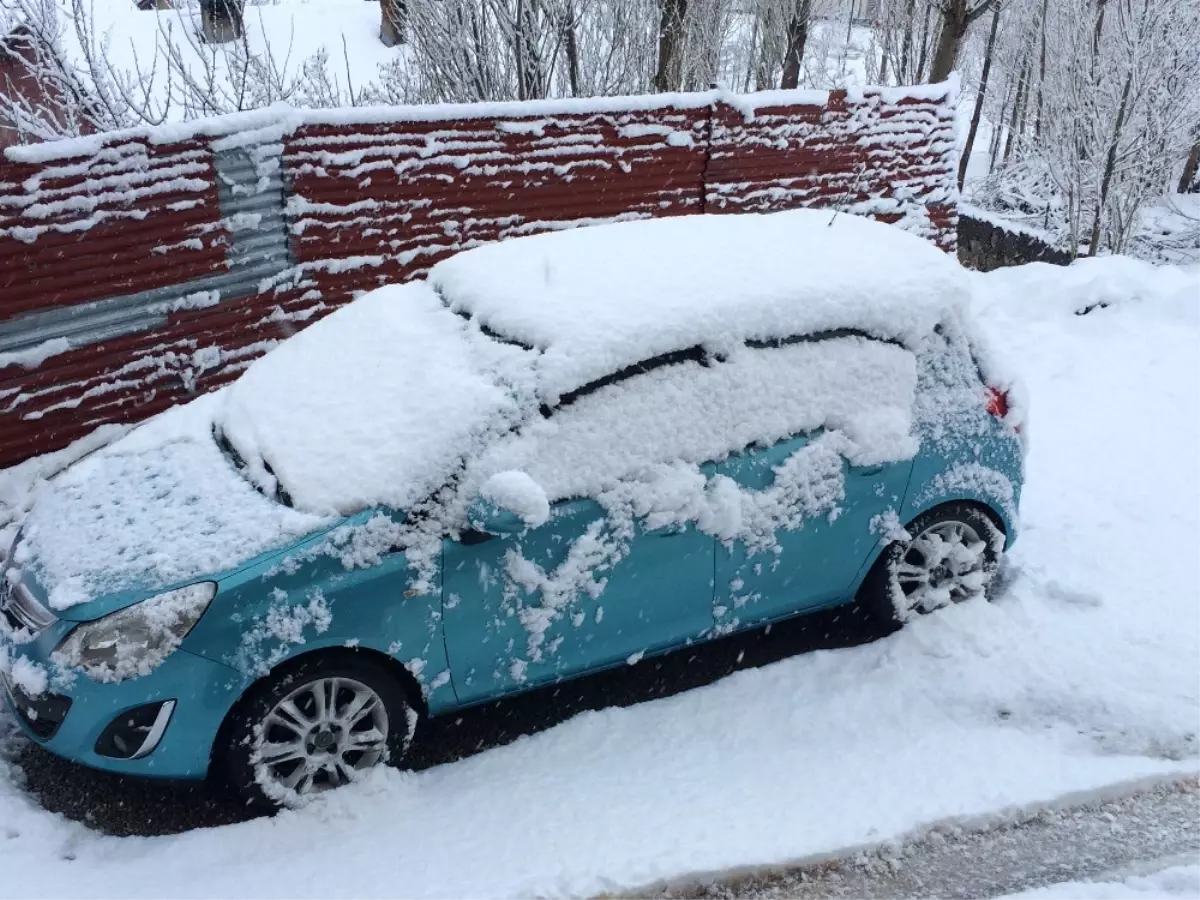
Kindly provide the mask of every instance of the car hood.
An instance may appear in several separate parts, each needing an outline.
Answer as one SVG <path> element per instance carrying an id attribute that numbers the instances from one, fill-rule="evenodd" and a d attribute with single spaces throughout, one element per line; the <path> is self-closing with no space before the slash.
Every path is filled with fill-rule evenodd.
<path id="1" fill-rule="evenodd" d="M 285 549 L 307 535 L 335 526 L 341 517 L 319 516 L 291 509 L 257 492 L 223 455 L 211 436 L 210 403 L 185 407 L 86 459 L 42 488 L 25 522 L 12 559 L 16 574 L 55 614 L 65 618 L 90 618 L 182 584 L 218 577 L 262 555 Z"/>

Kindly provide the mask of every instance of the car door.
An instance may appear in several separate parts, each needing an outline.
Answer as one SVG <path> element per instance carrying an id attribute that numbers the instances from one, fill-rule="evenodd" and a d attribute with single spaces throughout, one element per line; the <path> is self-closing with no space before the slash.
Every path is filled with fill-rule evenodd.
<path id="1" fill-rule="evenodd" d="M 624 378 L 605 378 L 594 388 L 581 389 L 570 404 L 531 424 L 496 451 L 506 460 L 491 467 L 524 470 L 552 501 L 550 520 L 517 536 L 468 532 L 443 544 L 444 629 L 453 682 L 461 702 L 475 702 L 495 694 L 640 659 L 642 655 L 696 640 L 712 628 L 714 538 L 686 519 L 656 516 L 620 500 L 620 491 L 658 465 L 671 465 L 689 457 L 689 447 L 675 438 L 703 427 L 703 382 L 691 378 L 701 367 L 693 363 L 665 378 L 657 377 L 659 367 L 647 366 Z M 689 474 L 701 489 L 716 470 L 696 459 Z M 668 421 L 683 423 L 679 429 L 663 428 Z"/>
<path id="2" fill-rule="evenodd" d="M 912 469 L 912 459 L 871 466 L 855 466 L 838 456 L 843 495 L 803 521 L 797 529 L 776 531 L 774 545 L 764 549 L 736 539 L 717 548 L 714 617 L 719 633 L 829 605 L 845 598 L 862 564 L 880 538 L 871 521 L 887 509 L 899 509 Z M 817 431 L 787 438 L 769 447 L 752 447 L 723 461 L 718 469 L 750 494 L 762 495 L 775 485 L 781 465 L 815 451 L 829 432 Z"/>
<path id="3" fill-rule="evenodd" d="M 445 641 L 459 701 L 474 702 L 495 694 L 640 659 L 641 655 L 695 639 L 711 626 L 713 538 L 691 526 L 647 532 L 644 522 L 637 522 L 632 537 L 614 537 L 606 511 L 595 499 L 572 499 L 554 503 L 547 523 L 522 535 L 492 535 L 470 532 L 443 544 Z"/>

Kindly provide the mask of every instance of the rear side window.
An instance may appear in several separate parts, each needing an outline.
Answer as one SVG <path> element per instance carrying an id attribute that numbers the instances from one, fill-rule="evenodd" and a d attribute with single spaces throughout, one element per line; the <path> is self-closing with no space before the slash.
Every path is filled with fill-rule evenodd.
<path id="1" fill-rule="evenodd" d="M 579 392 L 570 404 L 554 411 L 497 447 L 483 465 L 492 470 L 524 469 L 555 499 L 595 495 L 620 480 L 655 466 L 716 461 L 754 444 L 769 445 L 784 438 L 823 427 L 842 430 L 857 447 L 868 448 L 870 457 L 879 461 L 911 455 L 912 408 L 917 366 L 912 353 L 895 345 L 858 337 L 840 337 L 768 347 L 740 347 L 721 360 L 689 358 Z"/>

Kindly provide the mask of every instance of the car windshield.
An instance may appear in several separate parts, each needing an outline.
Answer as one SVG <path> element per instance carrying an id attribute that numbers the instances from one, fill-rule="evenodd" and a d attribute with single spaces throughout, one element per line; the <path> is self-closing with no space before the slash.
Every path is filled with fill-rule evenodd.
<path id="1" fill-rule="evenodd" d="M 348 515 L 376 505 L 406 510 L 447 480 L 461 461 L 520 414 L 512 379 L 526 367 L 529 351 L 491 339 L 475 325 L 452 313 L 426 284 L 418 282 L 373 291 L 292 337 L 254 364 L 228 390 L 216 419 L 214 435 L 223 453 L 261 492 L 306 511 Z"/>

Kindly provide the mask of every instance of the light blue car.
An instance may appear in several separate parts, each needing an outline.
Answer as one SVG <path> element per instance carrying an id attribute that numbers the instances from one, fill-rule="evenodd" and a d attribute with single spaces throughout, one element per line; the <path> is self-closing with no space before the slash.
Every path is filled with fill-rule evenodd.
<path id="1" fill-rule="evenodd" d="M 608 225 L 519 239 L 466 251 L 435 266 L 426 280 L 371 292 L 279 345 L 229 387 L 155 419 L 44 485 L 6 559 L 0 599 L 6 701 L 29 736 L 51 752 L 92 767 L 133 775 L 194 779 L 220 773 L 257 805 L 297 805 L 381 762 L 401 763 L 424 718 L 851 601 L 890 626 L 985 593 L 1001 552 L 1015 540 L 1024 455 L 1021 394 L 969 327 L 969 278 L 937 248 L 892 226 L 826 212 L 800 211 L 768 215 L 698 216 Z"/>

